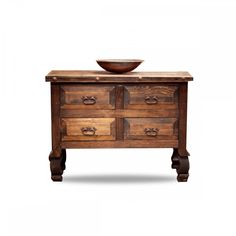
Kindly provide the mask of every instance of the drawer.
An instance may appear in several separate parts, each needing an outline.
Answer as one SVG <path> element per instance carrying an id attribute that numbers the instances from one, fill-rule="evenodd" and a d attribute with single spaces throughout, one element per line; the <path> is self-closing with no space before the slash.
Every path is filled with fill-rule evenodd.
<path id="1" fill-rule="evenodd" d="M 114 109 L 115 107 L 115 86 L 98 86 L 92 85 L 88 86 L 84 85 L 62 85 L 61 88 L 61 108 L 66 109 Z"/>
<path id="2" fill-rule="evenodd" d="M 124 121 L 124 138 L 127 139 L 164 139 L 162 140 L 169 139 L 178 139 L 178 126 L 177 128 L 178 123 L 176 118 L 125 118 Z"/>
<path id="3" fill-rule="evenodd" d="M 62 141 L 67 141 L 98 140 L 115 140 L 116 135 L 115 134 L 115 118 L 62 118 L 61 121 L 61 133 Z"/>
<path id="4" fill-rule="evenodd" d="M 162 109 L 177 109 L 178 103 L 178 87 L 173 85 L 143 85 L 133 86 L 129 85 L 131 86 L 125 86 L 124 93 L 124 108 L 127 109 L 153 109 L 157 108 Z"/>

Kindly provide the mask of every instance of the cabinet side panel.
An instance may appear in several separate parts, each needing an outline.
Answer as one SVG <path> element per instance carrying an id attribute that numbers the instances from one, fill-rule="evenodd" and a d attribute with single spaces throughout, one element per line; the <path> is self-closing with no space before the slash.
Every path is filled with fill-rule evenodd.
<path id="1" fill-rule="evenodd" d="M 186 145 L 187 125 L 187 102 L 188 84 L 186 83 L 181 83 L 179 86 L 179 138 L 178 151 L 181 156 L 189 156 L 189 153 L 187 152 Z"/>
<path id="2" fill-rule="evenodd" d="M 59 84 L 51 83 L 51 123 L 52 141 L 52 146 L 53 156 L 56 157 L 60 157 L 61 153 L 60 142 L 60 86 Z"/>

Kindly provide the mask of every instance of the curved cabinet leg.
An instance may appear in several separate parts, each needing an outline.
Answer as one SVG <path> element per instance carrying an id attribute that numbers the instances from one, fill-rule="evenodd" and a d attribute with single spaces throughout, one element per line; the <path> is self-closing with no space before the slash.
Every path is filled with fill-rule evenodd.
<path id="1" fill-rule="evenodd" d="M 65 151 L 61 150 L 61 155 L 58 157 L 55 156 L 52 151 L 49 156 L 50 165 L 51 175 L 51 179 L 54 181 L 62 181 L 63 177 L 62 179 L 63 170 L 65 169 L 65 164 L 66 156 Z"/>
<path id="2" fill-rule="evenodd" d="M 62 149 L 62 154 L 61 163 L 61 167 L 63 171 L 66 169 L 66 164 L 65 166 L 66 160 L 66 149 Z"/>
<path id="3" fill-rule="evenodd" d="M 189 161 L 188 156 L 179 156 L 179 165 L 176 170 L 178 175 L 177 178 L 178 182 L 187 182 L 189 175 Z"/>
<path id="4" fill-rule="evenodd" d="M 173 169 L 177 169 L 179 165 L 179 158 L 178 149 L 174 148 L 173 151 L 173 153 L 171 157 L 172 164 L 171 167 Z"/>
<path id="5" fill-rule="evenodd" d="M 55 181 L 62 181 L 62 177 L 63 171 L 61 167 L 61 158 L 51 158 L 50 161 L 51 177 L 52 180 Z"/>

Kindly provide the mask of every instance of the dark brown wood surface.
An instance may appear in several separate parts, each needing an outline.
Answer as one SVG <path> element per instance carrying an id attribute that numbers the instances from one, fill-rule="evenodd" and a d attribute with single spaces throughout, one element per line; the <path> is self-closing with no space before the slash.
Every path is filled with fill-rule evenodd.
<path id="1" fill-rule="evenodd" d="M 176 86 L 167 85 L 169 86 L 163 85 L 129 85 L 125 85 L 124 88 L 124 100 L 125 102 L 124 107 L 127 109 L 146 109 L 157 110 L 161 108 L 162 107 L 165 109 L 171 108 L 173 109 L 177 109 L 178 103 L 177 98 L 178 100 L 178 92 L 177 94 L 178 87 Z"/>
<path id="2" fill-rule="evenodd" d="M 61 156 L 60 139 L 60 86 L 57 84 L 51 83 L 51 120 L 52 138 L 52 151 L 50 154 L 50 158 L 52 157 L 56 158 L 55 157 L 59 158 Z"/>
<path id="3" fill-rule="evenodd" d="M 150 139 L 154 140 L 159 139 L 163 140 L 168 139 L 177 139 L 178 137 L 178 130 L 176 129 L 176 125 L 177 119 L 175 118 L 125 118 L 125 129 L 124 133 L 125 135 L 125 139 L 139 139 L 141 140 Z M 152 130 L 154 130 L 153 136 L 152 134 Z M 150 136 L 148 132 L 148 130 L 150 132 Z"/>
<path id="4" fill-rule="evenodd" d="M 92 85 L 88 86 L 84 85 L 62 85 L 61 88 L 61 107 L 67 109 L 87 109 L 85 110 L 90 109 L 92 110 L 97 109 L 114 109 L 115 107 L 115 86 L 110 85 L 100 86 Z"/>
<path id="5" fill-rule="evenodd" d="M 182 83 L 179 87 L 180 92 L 179 93 L 179 147 L 178 151 L 180 156 L 189 156 L 189 154 L 186 148 L 186 144 L 187 126 L 187 100 L 188 84 L 186 83 Z"/>
<path id="6" fill-rule="evenodd" d="M 94 142 L 90 141 L 72 142 L 64 142 L 66 141 L 61 142 L 61 146 L 64 148 L 173 148 L 177 148 L 178 146 L 178 140 L 118 140 L 114 141 L 98 141 Z"/>
<path id="7" fill-rule="evenodd" d="M 97 140 L 115 140 L 115 118 L 62 118 L 62 141 L 73 141 L 92 140 L 96 141 Z"/>
<path id="8" fill-rule="evenodd" d="M 60 113 L 62 118 L 63 117 L 74 117 L 83 118 L 89 117 L 93 118 L 98 117 L 110 118 L 117 117 L 119 118 L 124 117 L 178 117 L 178 111 L 174 105 L 174 109 L 171 108 L 173 107 L 166 107 L 168 108 L 162 107 L 158 107 L 158 109 L 152 110 L 146 110 L 142 109 L 142 110 L 137 109 L 133 110 L 122 109 L 110 110 L 81 110 L 73 109 L 75 110 L 69 109 L 61 109 Z"/>

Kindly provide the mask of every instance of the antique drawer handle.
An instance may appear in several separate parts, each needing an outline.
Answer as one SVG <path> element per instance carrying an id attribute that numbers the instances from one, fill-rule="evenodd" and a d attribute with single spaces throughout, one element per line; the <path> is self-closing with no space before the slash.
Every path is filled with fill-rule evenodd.
<path id="1" fill-rule="evenodd" d="M 157 136 L 159 129 L 155 128 L 145 128 L 144 131 L 147 136 L 152 136 L 153 137 Z"/>
<path id="2" fill-rule="evenodd" d="M 148 96 L 148 94 L 145 98 L 145 100 L 146 104 L 150 105 L 155 104 L 157 104 L 158 100 L 158 97 L 156 96 Z"/>
<path id="3" fill-rule="evenodd" d="M 83 127 L 82 129 L 81 127 L 82 134 L 86 136 L 94 136 L 97 129 L 94 127 Z"/>
<path id="4" fill-rule="evenodd" d="M 92 105 L 96 103 L 96 100 L 97 98 L 93 96 L 82 96 L 81 98 L 84 104 L 87 105 Z"/>

